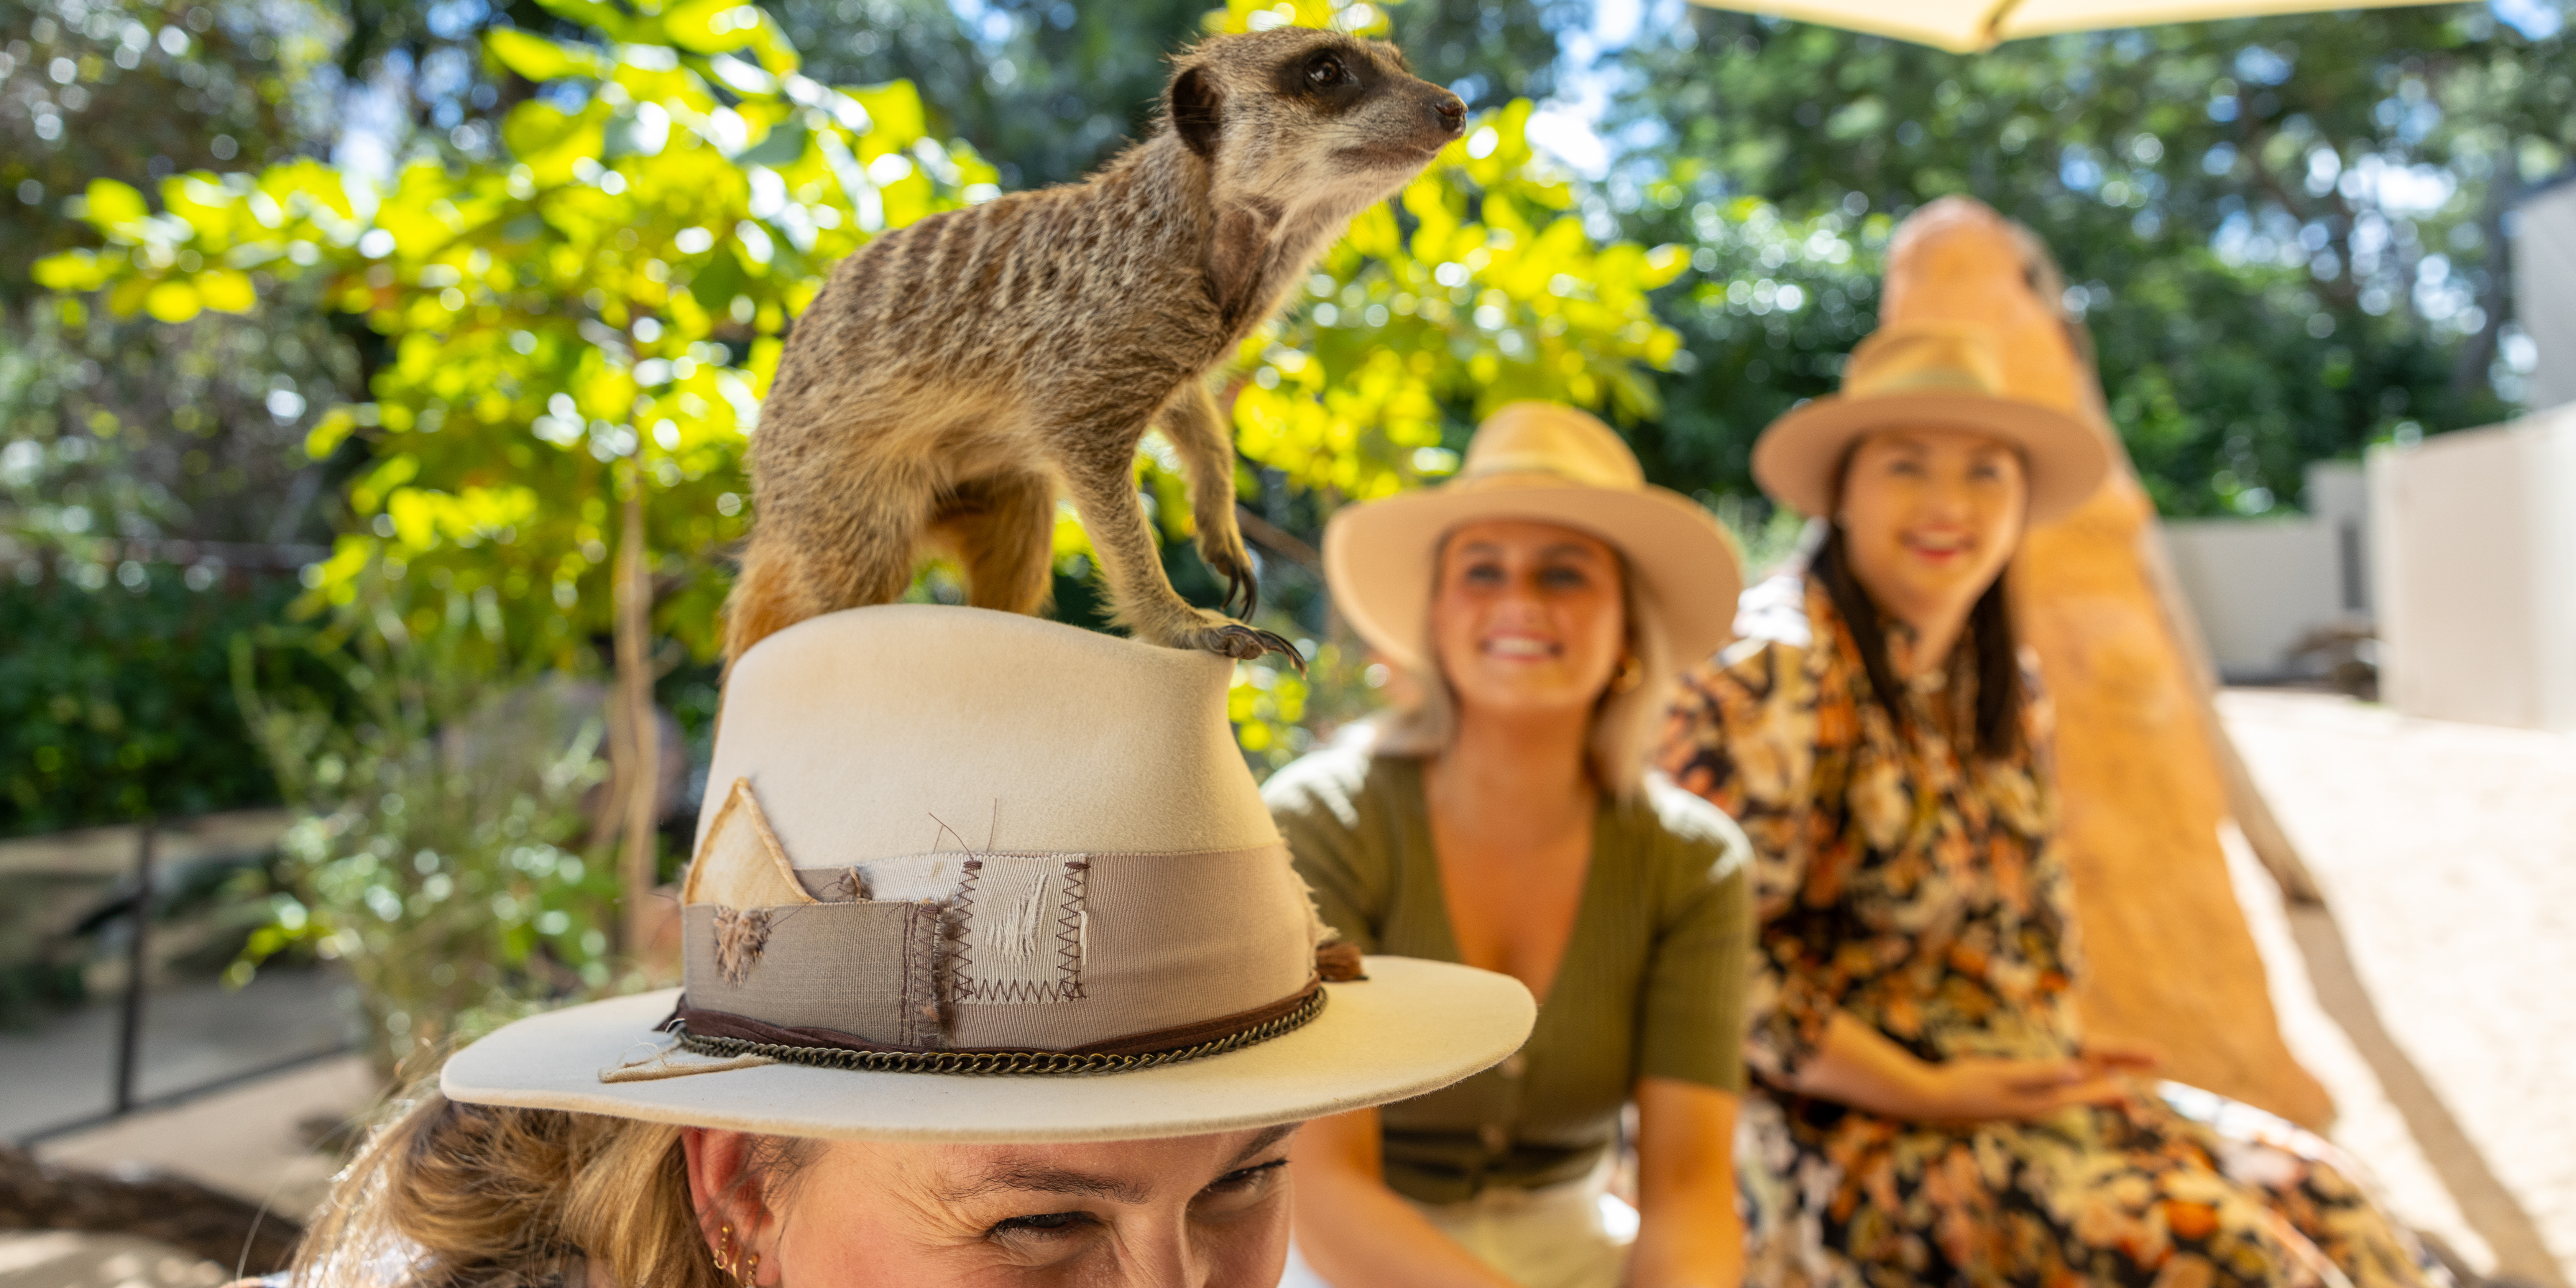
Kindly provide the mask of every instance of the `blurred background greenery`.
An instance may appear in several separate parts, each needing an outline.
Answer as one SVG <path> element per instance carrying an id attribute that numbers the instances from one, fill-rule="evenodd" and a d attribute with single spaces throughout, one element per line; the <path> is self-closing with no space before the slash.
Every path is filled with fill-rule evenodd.
<path id="1" fill-rule="evenodd" d="M 565 735 L 488 748 L 502 800 L 449 787 L 439 732 L 573 676 L 641 676 L 681 743 L 659 861 L 667 873 L 691 826 L 714 704 L 713 615 L 750 510 L 740 457 L 782 335 L 832 262 L 884 226 L 1081 174 L 1150 127 L 1167 53 L 1204 32 L 1299 20 L 1386 34 L 1477 111 L 1467 138 L 1327 257 L 1290 316 L 1246 345 L 1226 377 L 1271 624 L 1309 644 L 1310 674 L 1246 665 L 1232 711 L 1255 767 L 1278 765 L 1369 705 L 1369 670 L 1330 620 L 1312 550 L 1335 505 L 1440 478 L 1483 408 L 1520 396 L 1592 405 L 1631 436 L 1655 480 L 1701 497 L 1768 559 L 1786 531 L 1749 485 L 1749 444 L 1772 415 L 1834 386 L 1842 354 L 1873 325 L 1880 256 L 1895 220 L 1939 194 L 1971 193 L 2040 232 L 2097 338 L 2115 422 L 2165 514 L 2257 514 L 2294 508 L 2305 463 L 2510 416 L 2534 354 L 2513 321 L 2504 226 L 2515 198 L 2567 171 L 2576 136 L 2570 0 L 2508 0 L 2033 39 L 1974 56 L 1666 1 L 1408 0 L 1391 4 L 919 0 L 0 0 L 0 762 L 0 836 L 285 800 L 306 820 L 257 893 L 281 910 L 253 952 L 374 946 L 330 909 L 396 908 L 377 931 L 446 935 L 427 882 L 472 874 L 527 914 L 475 953 L 501 964 L 472 997 L 404 983 L 439 1008 L 601 984 L 616 824 L 565 805 L 571 750 L 629 745 Z M 1214 602 L 1166 451 L 1152 439 L 1138 469 L 1184 593 Z M 1059 526 L 1056 615 L 1099 625 L 1085 545 L 1070 521 Z M 914 595 L 953 600 L 955 577 L 931 566 Z M 309 772 L 322 744 L 339 746 L 340 778 Z"/>

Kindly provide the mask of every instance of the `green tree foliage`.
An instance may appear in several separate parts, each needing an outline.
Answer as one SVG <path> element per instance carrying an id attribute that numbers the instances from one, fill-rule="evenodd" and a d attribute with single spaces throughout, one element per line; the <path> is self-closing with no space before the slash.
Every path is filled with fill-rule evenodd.
<path id="1" fill-rule="evenodd" d="M 105 821 L 194 814 L 274 800 L 274 784 L 242 734 L 226 657 L 231 637 L 275 621 L 298 588 L 292 576 L 249 579 L 229 593 L 185 580 L 173 570 L 132 564 L 125 579 L 94 588 L 66 579 L 0 583 L 0 731 L 0 835 L 41 833 Z M 330 688 L 328 674 L 274 658 L 266 682 Z"/>
<path id="2" fill-rule="evenodd" d="M 295 91 L 327 55 L 334 28 L 326 10 L 292 1 L 266 9 L 216 0 L 0 0 L 0 156 L 0 301 L 15 307 L 33 291 L 28 269 L 34 258 L 78 243 L 79 224 L 62 218 L 62 202 L 101 176 L 146 183 L 183 169 L 276 159 L 306 136 L 327 101 Z"/>
<path id="3" fill-rule="evenodd" d="M 364 316 L 392 351 L 365 403 L 335 409 L 312 433 L 311 453 L 326 456 L 349 434 L 366 440 L 369 462 L 347 491 L 357 524 L 318 571 L 318 590 L 331 603 L 356 603 L 365 579 L 419 577 L 432 589 L 412 611 L 432 615 L 449 592 L 485 600 L 510 623 L 506 633 L 574 666 L 610 622 L 609 557 L 617 502 L 642 488 L 658 581 L 657 630 L 707 656 L 723 582 L 714 560 L 747 520 L 739 456 L 788 318 L 818 290 L 823 270 L 873 232 L 997 190 L 973 153 L 927 140 L 921 103 L 905 84 L 846 92 L 801 76 L 794 51 L 756 7 L 700 1 L 649 18 L 569 0 L 560 8 L 597 25 L 600 44 L 551 40 L 508 28 L 489 33 L 491 56 L 549 91 L 513 109 L 502 128 L 503 155 L 478 166 L 411 165 L 384 191 L 314 162 L 290 162 L 253 175 L 184 174 L 163 183 L 157 213 L 139 192 L 108 182 L 93 185 L 86 215 L 108 244 L 46 260 L 39 274 L 59 290 L 103 291 L 110 312 L 150 311 L 170 321 L 254 302 L 250 270 L 321 280 L 330 307 Z"/>
<path id="4" fill-rule="evenodd" d="M 302 439 L 307 405 L 358 373 L 351 354 L 305 301 L 288 298 L 257 316 L 180 326 L 44 300 L 31 268 L 37 258 L 89 242 L 85 191 L 94 179 L 149 185 L 179 170 L 280 159 L 329 126 L 328 53 L 336 28 L 326 10 L 306 4 L 162 3 L 139 0 L 0 0 L 0 172 L 0 508 L 0 561 L 85 564 L 158 559 L 158 551 L 118 552 L 114 542 L 177 540 L 276 544 L 315 539 L 325 480 L 287 448 Z"/>
<path id="5" fill-rule="evenodd" d="M 1693 245 L 1694 266 L 1668 301 L 1697 361 L 1668 381 L 1670 411 L 1648 445 L 1664 470 L 1686 485 L 1743 488 L 1750 439 L 1793 400 L 1832 389 L 1841 353 L 1874 323 L 1873 285 L 1888 216 L 1945 193 L 1968 193 L 2031 225 L 2059 255 L 2100 346 L 2106 393 L 2149 487 L 2166 513 L 2256 512 L 2296 494 L 2305 461 L 2353 453 L 2377 439 L 2490 423 L 2509 414 L 2520 385 L 2498 342 L 2512 338 L 2502 222 L 2515 197 L 2565 167 L 2576 144 L 2576 68 L 2564 30 L 2536 41 L 2497 23 L 2485 6 L 2450 6 L 2193 25 L 2020 41 L 1970 56 L 1778 20 L 1702 11 L 1636 54 L 1622 137 L 1641 139 L 1606 186 L 1603 221 Z"/>

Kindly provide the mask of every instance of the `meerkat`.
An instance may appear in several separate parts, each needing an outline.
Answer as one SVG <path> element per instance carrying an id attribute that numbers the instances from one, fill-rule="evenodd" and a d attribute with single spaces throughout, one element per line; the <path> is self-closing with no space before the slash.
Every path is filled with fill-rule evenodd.
<path id="1" fill-rule="evenodd" d="M 1145 430 L 1159 425 L 1184 464 L 1200 556 L 1230 584 L 1224 604 L 1249 616 L 1258 601 L 1251 563 L 1234 519 L 1234 450 L 1206 377 L 1274 313 L 1355 214 L 1400 189 L 1463 131 L 1466 108 L 1455 94 L 1413 77 L 1394 47 L 1326 31 L 1288 28 L 1210 38 L 1176 56 L 1156 130 L 1086 180 L 939 214 L 877 237 L 841 263 L 793 327 L 750 448 L 756 519 L 724 617 L 728 662 L 767 635 L 818 613 L 898 600 L 926 548 L 958 559 L 971 605 L 1035 613 L 1049 592 L 1056 497 L 1070 495 L 1107 581 L 1115 620 L 1143 641 L 1241 658 L 1295 650 L 1286 641 L 1186 603 L 1166 578 L 1133 473 Z"/>

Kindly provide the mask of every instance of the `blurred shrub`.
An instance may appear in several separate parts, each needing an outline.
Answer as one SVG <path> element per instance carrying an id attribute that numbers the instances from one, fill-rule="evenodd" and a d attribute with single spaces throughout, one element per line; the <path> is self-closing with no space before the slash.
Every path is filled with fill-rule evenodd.
<path id="1" fill-rule="evenodd" d="M 47 576 L 37 567 L 36 581 L 0 580 L 0 756 L 0 835 L 32 834 L 158 816 L 182 816 L 276 801 L 277 785 L 242 724 L 225 664 L 227 641 L 235 634 L 274 620 L 299 588 L 291 577 L 200 578 L 196 590 L 176 567 L 127 563 L 111 575 L 103 564 L 74 568 L 95 578 Z M 269 660 L 268 686 L 313 688 L 309 699 L 327 708 L 336 682 L 325 669 L 283 656 Z"/>
<path id="2" fill-rule="evenodd" d="M 323 626 L 240 640 L 232 653 L 240 705 L 298 816 L 282 843 L 270 923 L 256 932 L 228 978 L 245 983 L 261 961 L 298 946 L 346 964 L 356 982 L 374 1061 L 386 1075 L 415 1051 L 435 1055 L 542 1004 L 611 987 L 610 935 L 618 889 L 611 856 L 579 852 L 583 793 L 605 776 L 602 723 L 588 710 L 568 710 L 541 674 L 511 664 L 496 605 L 458 592 L 413 594 L 377 571 L 354 580 L 359 593 Z M 347 711 L 335 712 L 297 691 L 264 692 L 254 676 L 262 654 L 299 653 L 336 669 L 351 696 Z"/>

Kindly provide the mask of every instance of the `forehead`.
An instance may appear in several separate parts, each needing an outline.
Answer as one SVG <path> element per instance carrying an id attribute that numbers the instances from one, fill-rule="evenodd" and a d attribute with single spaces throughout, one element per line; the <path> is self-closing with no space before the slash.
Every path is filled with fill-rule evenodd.
<path id="1" fill-rule="evenodd" d="M 1483 519 L 1464 522 L 1449 530 L 1444 539 L 1444 548 L 1451 553 L 1483 552 L 1529 555 L 1556 555 L 1579 558 L 1610 559 L 1614 552 L 1605 541 L 1579 530 L 1538 520 L 1504 519 Z"/>

